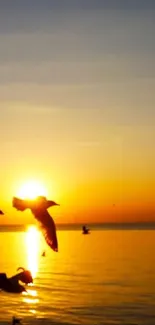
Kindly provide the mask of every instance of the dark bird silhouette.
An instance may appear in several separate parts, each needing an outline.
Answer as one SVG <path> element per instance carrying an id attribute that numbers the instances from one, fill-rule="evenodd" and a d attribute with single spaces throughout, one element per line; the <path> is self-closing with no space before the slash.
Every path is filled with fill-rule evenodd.
<path id="1" fill-rule="evenodd" d="M 81 232 L 84 234 L 89 234 L 90 232 L 90 230 L 84 225 L 82 228 L 83 231 Z"/>
<path id="2" fill-rule="evenodd" d="M 46 256 L 46 252 L 44 250 L 42 253 L 42 257 L 45 257 Z"/>
<path id="3" fill-rule="evenodd" d="M 0 273 L 0 289 L 7 292 L 14 293 L 20 293 L 26 291 L 25 287 L 18 282 L 20 281 L 24 284 L 28 284 L 33 282 L 33 279 L 30 271 L 25 269 L 21 267 L 17 269 L 17 271 L 22 270 L 22 272 L 18 273 L 15 275 L 9 278 L 8 279 L 5 273 Z"/>
<path id="4" fill-rule="evenodd" d="M 4 215 L 4 214 L 2 210 L 0 210 L 0 215 Z"/>
<path id="5" fill-rule="evenodd" d="M 58 244 L 56 232 L 56 227 L 54 221 L 50 215 L 47 210 L 50 207 L 54 206 L 59 205 L 53 201 L 49 200 L 46 199 L 46 197 L 40 196 L 33 200 L 24 200 L 14 197 L 13 200 L 13 205 L 17 210 L 24 211 L 24 210 L 29 208 L 36 219 L 39 221 L 41 228 L 43 234 L 47 244 L 55 251 L 57 252 L 58 250 Z"/>
<path id="6" fill-rule="evenodd" d="M 12 318 L 12 324 L 11 322 L 12 325 L 21 324 L 21 319 L 14 316 Z"/>

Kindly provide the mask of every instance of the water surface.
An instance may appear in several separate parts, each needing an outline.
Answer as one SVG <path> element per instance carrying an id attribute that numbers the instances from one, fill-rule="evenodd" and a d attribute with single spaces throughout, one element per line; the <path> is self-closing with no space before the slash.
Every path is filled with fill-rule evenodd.
<path id="1" fill-rule="evenodd" d="M 13 315 L 21 317 L 23 324 L 83 324 L 87 325 L 122 324 L 126 325 L 133 324 L 155 324 L 155 256 L 154 252 L 155 244 L 155 230 L 92 230 L 90 235 L 82 235 L 80 230 L 58 230 L 59 252 L 57 253 L 53 252 L 46 244 L 42 236 L 32 229 L 26 232 L 19 231 L 0 233 L 1 272 L 6 272 L 8 276 L 15 274 L 17 267 L 22 266 L 30 269 L 35 277 L 33 286 L 29 286 L 27 295 L 19 295 L 0 292 L 0 304 L 1 308 L 0 319 L 1 324 L 9 323 Z M 46 257 L 41 256 L 43 250 L 46 250 Z"/>

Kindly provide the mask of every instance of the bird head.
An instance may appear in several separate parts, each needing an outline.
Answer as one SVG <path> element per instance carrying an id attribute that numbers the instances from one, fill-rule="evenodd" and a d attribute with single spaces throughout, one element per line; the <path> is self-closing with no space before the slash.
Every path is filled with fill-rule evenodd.
<path id="1" fill-rule="evenodd" d="M 25 270 L 23 267 L 19 267 L 17 270 L 17 271 L 22 270 L 22 271 L 23 272 L 19 273 L 20 277 L 20 281 L 25 284 L 33 283 L 33 280 L 31 272 L 29 270 Z"/>

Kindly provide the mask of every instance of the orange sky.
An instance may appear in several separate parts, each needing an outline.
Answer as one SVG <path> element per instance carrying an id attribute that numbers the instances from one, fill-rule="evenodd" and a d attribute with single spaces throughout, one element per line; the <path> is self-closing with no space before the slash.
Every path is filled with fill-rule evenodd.
<path id="1" fill-rule="evenodd" d="M 123 8 L 111 5 L 108 9 L 98 3 L 93 6 L 86 0 L 84 9 L 77 0 L 76 6 L 69 4 L 63 9 L 57 4 L 53 7 L 52 0 L 49 9 L 40 0 L 34 11 L 26 1 L 24 9 L 20 4 L 13 11 L 11 6 L 0 11 L 0 40 L 3 45 L 0 60 L 0 146 L 1 150 L 0 167 L 0 209 L 4 210 L 6 216 L 1 216 L 1 223 L 20 223 L 32 222 L 33 218 L 28 211 L 21 213 L 12 208 L 12 197 L 18 193 L 20 186 L 30 179 L 38 180 L 47 190 L 48 198 L 57 201 L 61 205 L 50 210 L 57 223 L 80 222 L 155 221 L 155 148 L 154 144 L 155 134 L 155 42 L 154 33 L 155 27 L 154 10 L 142 5 L 135 6 L 127 1 Z"/>

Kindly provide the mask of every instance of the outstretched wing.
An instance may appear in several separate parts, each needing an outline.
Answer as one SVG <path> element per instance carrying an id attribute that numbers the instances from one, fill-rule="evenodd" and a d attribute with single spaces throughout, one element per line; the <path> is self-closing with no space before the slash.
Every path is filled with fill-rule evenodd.
<path id="1" fill-rule="evenodd" d="M 0 215 L 4 215 L 4 214 L 2 210 L 0 210 Z"/>
<path id="2" fill-rule="evenodd" d="M 36 215 L 35 216 L 38 221 L 39 221 L 42 232 L 47 244 L 56 252 L 58 252 L 58 244 L 56 232 L 56 227 L 54 221 L 50 215 L 48 213 L 46 209 L 46 212 L 43 213 L 43 216 L 41 221 L 39 217 L 38 219 Z"/>
<path id="3" fill-rule="evenodd" d="M 47 243 L 53 250 L 57 252 L 58 250 L 58 245 L 56 231 L 56 227 L 54 221 L 49 214 L 47 210 L 50 206 L 59 205 L 53 201 L 47 201 L 45 197 L 39 197 L 35 200 L 24 200 L 14 197 L 13 200 L 13 207 L 14 207 L 18 210 L 23 211 L 28 208 L 30 208 L 35 218 L 39 221 L 41 228 L 42 232 Z"/>
<path id="4" fill-rule="evenodd" d="M 30 271 L 29 270 L 26 270 L 22 271 L 22 272 L 15 275 L 9 278 L 10 282 L 15 285 L 17 285 L 19 281 L 20 281 L 25 284 L 33 283 L 33 279 Z"/>

